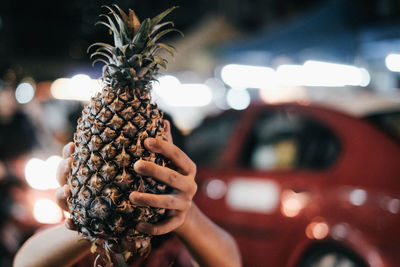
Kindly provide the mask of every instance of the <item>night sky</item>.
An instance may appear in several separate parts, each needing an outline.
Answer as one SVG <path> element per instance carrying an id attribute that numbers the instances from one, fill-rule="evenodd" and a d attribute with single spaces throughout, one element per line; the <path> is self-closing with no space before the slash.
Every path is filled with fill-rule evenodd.
<path id="1" fill-rule="evenodd" d="M 176 27 L 184 32 L 189 30 L 210 14 L 218 14 L 223 15 L 236 27 L 246 33 L 255 32 L 261 28 L 277 24 L 306 10 L 322 2 L 315 0 L 254 0 L 250 1 L 232 0 L 213 0 L 183 1 L 171 0 L 131 1 L 127 0 L 111 1 L 102 0 L 84 1 L 80 0 L 60 1 L 34 1 L 2 0 L 0 8 L 0 69 L 14 62 L 22 65 L 38 79 L 53 79 L 60 75 L 68 75 L 69 70 L 90 66 L 89 57 L 86 52 L 86 48 L 93 42 L 102 41 L 112 41 L 106 30 L 103 26 L 93 26 L 102 10 L 100 5 L 116 3 L 125 10 L 129 8 L 134 9 L 140 19 L 154 16 L 171 6 L 176 5 L 181 6 L 167 18 L 174 21 Z M 376 10 L 387 16 L 398 14 L 399 6 L 396 1 L 359 0 L 366 12 L 366 17 L 372 20 L 377 17 Z M 390 6 L 382 6 L 382 2 L 386 3 Z"/>

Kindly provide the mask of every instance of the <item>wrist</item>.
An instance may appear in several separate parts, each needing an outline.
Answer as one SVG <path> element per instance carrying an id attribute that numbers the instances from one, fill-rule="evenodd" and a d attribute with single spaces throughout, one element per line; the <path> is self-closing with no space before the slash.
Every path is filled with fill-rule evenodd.
<path id="1" fill-rule="evenodd" d="M 196 211 L 197 208 L 193 202 L 187 213 L 184 221 L 181 226 L 177 227 L 173 232 L 177 234 L 179 237 L 183 237 L 185 234 L 186 233 L 190 232 L 190 228 L 191 228 L 193 224 Z"/>

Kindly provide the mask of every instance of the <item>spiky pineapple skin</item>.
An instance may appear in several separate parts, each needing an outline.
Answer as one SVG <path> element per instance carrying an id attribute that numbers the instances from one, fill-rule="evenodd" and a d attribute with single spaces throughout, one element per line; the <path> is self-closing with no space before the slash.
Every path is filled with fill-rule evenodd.
<path id="1" fill-rule="evenodd" d="M 70 194 L 68 201 L 71 217 L 78 231 L 92 240 L 101 239 L 116 242 L 124 250 L 129 250 L 141 255 L 147 252 L 150 238 L 136 231 L 135 227 L 138 222 L 156 223 L 166 215 L 166 210 L 149 207 L 135 207 L 129 200 L 129 194 L 133 191 L 158 194 L 164 194 L 169 192 L 170 188 L 150 177 L 142 177 L 134 171 L 133 164 L 140 159 L 151 161 L 163 166 L 169 165 L 168 161 L 160 155 L 150 152 L 144 147 L 143 142 L 147 137 L 164 138 L 165 134 L 162 114 L 155 105 L 151 104 L 149 93 L 138 88 L 132 90 L 129 86 L 112 88 L 106 85 L 84 108 L 74 137 L 75 151 L 72 156 L 72 168 L 67 180 L 70 188 Z"/>

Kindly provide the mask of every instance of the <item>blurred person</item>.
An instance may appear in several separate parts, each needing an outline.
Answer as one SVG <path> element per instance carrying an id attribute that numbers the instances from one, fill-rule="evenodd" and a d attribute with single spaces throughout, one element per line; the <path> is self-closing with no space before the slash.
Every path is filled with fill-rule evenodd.
<path id="1" fill-rule="evenodd" d="M 32 219 L 27 209 L 27 204 L 25 196 L 28 188 L 24 179 L 24 168 L 27 154 L 37 145 L 37 140 L 35 132 L 35 128 L 29 118 L 20 108 L 14 96 L 14 91 L 20 78 L 21 69 L 18 67 L 6 68 L 3 74 L 0 73 L 0 176 L 0 266 L 11 266 L 13 258 L 17 250 L 28 237 L 32 235 L 34 230 L 37 226 Z"/>
<path id="2" fill-rule="evenodd" d="M 136 172 L 142 175 L 150 176 L 168 184 L 175 189 L 168 195 L 143 194 L 135 192 L 130 195 L 131 202 L 139 206 L 166 207 L 172 211 L 166 220 L 156 224 L 139 223 L 136 230 L 153 235 L 152 244 L 152 249 L 149 256 L 145 258 L 139 257 L 132 257 L 130 266 L 203 266 L 230 267 L 241 266 L 240 253 L 233 237 L 206 217 L 191 200 L 198 188 L 194 180 L 196 173 L 196 166 L 186 154 L 172 143 L 172 139 L 169 122 L 165 121 L 166 132 L 168 133 L 168 141 L 151 138 L 147 138 L 144 143 L 147 149 L 153 152 L 162 154 L 169 159 L 178 167 L 177 171 L 141 160 L 136 162 L 134 166 Z M 28 240 L 19 251 L 14 260 L 14 267 L 65 266 L 89 266 L 95 262 L 94 256 L 89 253 L 91 244 L 75 231 L 72 220 L 66 219 L 66 226 L 59 225 L 38 233 Z M 59 189 L 56 194 L 57 201 L 64 210 L 68 210 L 66 199 L 69 194 L 69 189 L 66 183 L 66 177 L 70 170 L 72 160 L 70 156 L 74 149 L 74 144 L 70 143 L 64 147 L 63 153 L 64 161 L 59 165 L 58 176 L 59 183 L 64 186 Z M 173 176 L 176 179 L 168 179 Z"/>

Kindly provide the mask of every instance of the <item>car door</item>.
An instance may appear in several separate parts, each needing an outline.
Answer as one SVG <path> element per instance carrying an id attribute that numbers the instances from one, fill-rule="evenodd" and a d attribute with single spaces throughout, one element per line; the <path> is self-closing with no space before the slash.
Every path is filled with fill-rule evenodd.
<path id="1" fill-rule="evenodd" d="M 329 182 L 329 169 L 339 155 L 340 147 L 338 140 L 332 132 L 319 120 L 298 110 L 284 106 L 252 110 L 241 113 L 231 113 L 205 123 L 202 129 L 189 137 L 188 143 L 199 142 L 196 153 L 190 153 L 199 164 L 198 180 L 199 190 L 195 200 L 203 211 L 217 223 L 232 233 L 237 240 L 242 253 L 245 266 L 285 266 L 289 251 L 295 249 L 295 242 L 300 242 L 301 237 L 305 238 L 304 229 L 308 220 L 300 213 L 319 193 L 321 184 Z M 207 136 L 212 139 L 211 144 L 206 144 Z M 193 151 L 193 143 L 187 151 Z"/>

